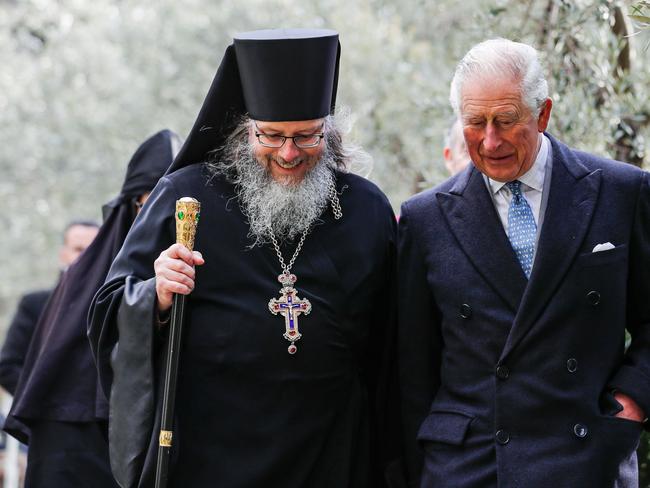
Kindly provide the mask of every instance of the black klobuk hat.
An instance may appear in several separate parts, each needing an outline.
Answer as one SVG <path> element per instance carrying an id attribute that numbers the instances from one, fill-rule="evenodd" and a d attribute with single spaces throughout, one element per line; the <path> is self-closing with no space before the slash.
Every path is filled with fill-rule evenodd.
<path id="1" fill-rule="evenodd" d="M 336 98 L 340 52 L 340 46 L 337 31 L 322 29 L 277 29 L 246 32 L 235 36 L 233 44 L 228 47 L 189 136 L 168 172 L 172 172 L 185 166 L 205 161 L 209 152 L 222 146 L 231 131 L 244 114 L 256 120 L 273 121 L 293 121 L 318 119 L 334 112 Z"/>

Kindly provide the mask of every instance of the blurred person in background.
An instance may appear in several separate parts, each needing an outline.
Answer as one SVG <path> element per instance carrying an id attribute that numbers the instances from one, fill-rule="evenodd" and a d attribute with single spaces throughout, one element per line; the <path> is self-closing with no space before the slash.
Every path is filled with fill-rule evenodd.
<path id="1" fill-rule="evenodd" d="M 54 487 L 61 488 L 117 487 L 110 471 L 107 444 L 108 411 L 106 399 L 98 383 L 97 371 L 87 338 L 87 316 L 92 297 L 101 285 L 131 226 L 149 194 L 171 163 L 181 143 L 177 135 L 168 130 L 163 130 L 146 140 L 137 150 L 128 164 L 121 194 L 103 207 L 104 220 L 97 237 L 84 253 L 70 266 L 53 292 L 38 322 L 16 390 L 14 401 L 3 429 L 29 446 L 25 484 L 27 488 Z"/>
<path id="2" fill-rule="evenodd" d="M 4 343 L 0 352 L 0 385 L 13 396 L 31 339 L 38 320 L 53 289 L 35 291 L 25 294 L 20 300 L 16 312 L 7 331 Z M 96 222 L 85 220 L 76 220 L 69 223 L 66 227 L 63 234 L 63 242 L 59 252 L 59 266 L 62 274 L 91 243 L 97 234 L 99 226 Z"/>
<path id="3" fill-rule="evenodd" d="M 470 162 L 470 158 L 463 134 L 463 128 L 459 119 L 455 118 L 452 124 L 449 128 L 445 137 L 445 143 L 443 151 L 443 156 L 446 168 L 451 176 L 455 175 L 467 167 Z"/>
<path id="4" fill-rule="evenodd" d="M 68 224 L 64 232 L 63 244 L 59 252 L 59 257 L 60 267 L 63 272 L 72 264 L 91 243 L 98 233 L 99 226 L 96 222 L 87 220 L 75 220 Z"/>

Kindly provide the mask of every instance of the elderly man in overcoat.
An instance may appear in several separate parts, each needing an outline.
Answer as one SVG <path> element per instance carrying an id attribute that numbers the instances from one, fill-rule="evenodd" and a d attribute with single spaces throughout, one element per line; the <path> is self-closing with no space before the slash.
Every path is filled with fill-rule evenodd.
<path id="1" fill-rule="evenodd" d="M 650 186 L 648 173 L 625 163 L 608 160 L 569 148 L 546 132 L 553 106 L 536 50 L 527 45 L 498 38 L 473 47 L 458 65 L 451 87 L 451 102 L 463 125 L 463 131 L 473 165 L 440 185 L 414 197 L 403 205 L 400 219 L 399 358 L 409 486 L 469 488 L 560 488 L 637 487 L 636 449 L 650 406 Z M 626 349 L 626 329 L 632 340 Z"/>

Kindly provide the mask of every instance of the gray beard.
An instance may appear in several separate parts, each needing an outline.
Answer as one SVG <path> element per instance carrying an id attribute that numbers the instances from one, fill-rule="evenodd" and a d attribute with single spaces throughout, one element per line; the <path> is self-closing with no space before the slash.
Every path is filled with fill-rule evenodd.
<path id="1" fill-rule="evenodd" d="M 292 184 L 287 181 L 276 181 L 269 172 L 254 156 L 251 151 L 241 151 L 239 159 L 230 163 L 236 174 L 231 180 L 236 186 L 236 192 L 240 205 L 249 225 L 249 237 L 253 240 L 252 247 L 270 242 L 273 235 L 278 242 L 293 241 L 298 236 L 307 231 L 316 223 L 328 204 L 330 187 L 334 182 L 332 168 L 334 164 L 333 159 L 327 150 L 313 168 L 308 171 L 300 183 Z"/>

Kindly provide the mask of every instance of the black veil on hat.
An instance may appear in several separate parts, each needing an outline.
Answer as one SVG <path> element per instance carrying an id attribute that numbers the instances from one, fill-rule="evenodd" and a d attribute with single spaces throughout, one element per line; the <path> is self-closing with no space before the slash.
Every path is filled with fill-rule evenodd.
<path id="1" fill-rule="evenodd" d="M 124 181 L 119 195 L 104 205 L 102 210 L 105 221 L 112 211 L 122 205 L 139 197 L 143 194 L 151 191 L 160 178 L 169 167 L 173 159 L 178 153 L 183 141 L 177 134 L 170 130 L 164 129 L 150 137 L 138 147 L 128 163 Z"/>
<path id="2" fill-rule="evenodd" d="M 340 45 L 337 31 L 325 29 L 275 29 L 246 32 L 236 35 L 233 43 L 227 49 L 193 127 L 183 147 L 168 172 L 172 172 L 189 165 L 205 161 L 209 152 L 222 146 L 241 116 L 248 114 L 252 119 L 268 121 L 293 121 L 318 119 L 334 112 L 338 80 Z"/>
<path id="3" fill-rule="evenodd" d="M 120 249 L 135 218 L 134 199 L 152 190 L 172 162 L 181 143 L 180 137 L 170 130 L 163 130 L 148 138 L 137 150 L 129 162 L 120 194 L 103 207 L 105 218 L 96 238 L 62 276 L 39 319 L 27 353 L 10 412 L 5 423 L 4 430 L 25 443 L 29 438 L 29 423 L 42 419 L 71 422 L 88 422 L 107 419 L 108 411 L 107 403 L 98 384 L 98 376 L 87 336 L 87 315 L 93 296 L 103 283 L 113 260 Z"/>

